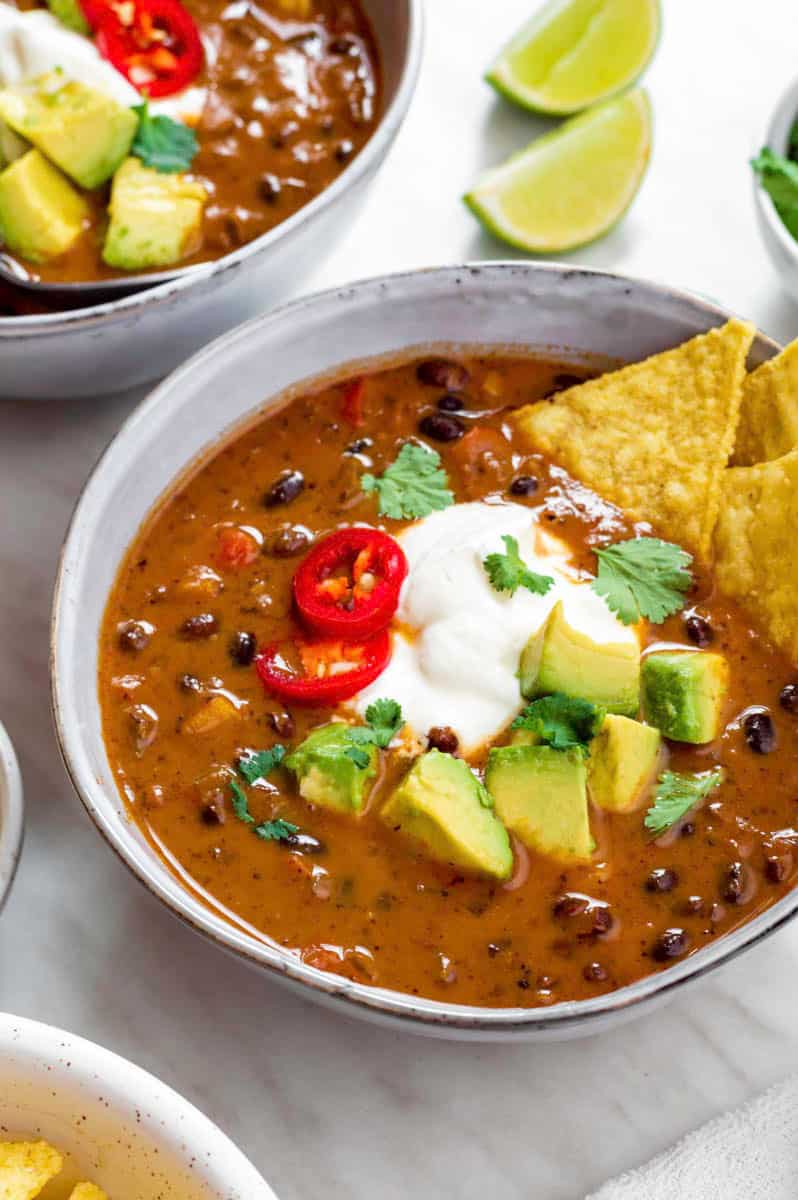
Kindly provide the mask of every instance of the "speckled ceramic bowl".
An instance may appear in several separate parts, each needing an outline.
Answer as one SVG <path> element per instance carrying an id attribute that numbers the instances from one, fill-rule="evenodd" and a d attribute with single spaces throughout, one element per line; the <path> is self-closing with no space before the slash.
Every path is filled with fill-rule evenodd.
<path id="1" fill-rule="evenodd" d="M 53 705 L 57 729 L 67 768 L 92 819 L 120 857 L 151 891 L 186 923 L 264 972 L 351 1012 L 421 1032 L 453 1037 L 553 1039 L 594 1033 L 648 1008 L 773 930 L 798 910 L 798 889 L 757 918 L 668 969 L 628 987 L 584 1001 L 559 1003 L 543 1009 L 465 1007 L 382 990 L 308 967 L 277 944 L 256 937 L 198 899 L 165 864 L 126 813 L 104 750 L 97 693 L 97 644 L 103 610 L 121 558 L 155 501 L 186 466 L 253 414 L 279 406 L 285 393 L 335 373 L 354 374 L 370 362 L 447 348 L 533 350 L 564 359 L 633 361 L 677 344 L 728 319 L 729 313 L 696 297 L 621 276 L 558 265 L 495 263 L 421 271 L 379 278 L 304 299 L 245 326 L 213 344 L 163 383 L 126 423 L 97 466 L 76 509 L 65 545 L 55 599 L 52 644 Z M 751 351 L 751 367 L 778 351 L 776 344 L 760 336 Z"/>
<path id="2" fill-rule="evenodd" d="M 7 1014 L 0 1014 L 0 1138 L 45 1138 L 73 1159 L 83 1178 L 99 1184 L 115 1200 L 276 1200 L 275 1194 L 241 1152 L 211 1121 L 171 1089 L 129 1062 L 93 1044 L 56 1029 Z"/>
<path id="3" fill-rule="evenodd" d="M 788 231 L 780 217 L 770 196 L 755 177 L 754 182 L 754 197 L 760 230 L 768 253 L 785 289 L 798 301 L 798 244 Z M 798 79 L 795 79 L 781 96 L 762 139 L 754 149 L 755 154 L 763 145 L 782 155 L 787 153 L 790 132 L 798 116 Z"/>
<path id="4" fill-rule="evenodd" d="M 24 807 L 22 781 L 14 749 L 5 728 L 0 722 L 0 909 L 5 902 L 14 878 L 22 847 L 24 823 Z"/>

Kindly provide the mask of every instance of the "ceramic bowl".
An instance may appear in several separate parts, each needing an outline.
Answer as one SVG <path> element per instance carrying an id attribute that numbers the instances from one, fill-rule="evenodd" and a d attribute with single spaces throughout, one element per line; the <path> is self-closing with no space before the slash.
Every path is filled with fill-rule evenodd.
<path id="1" fill-rule="evenodd" d="M 422 39 L 422 0 L 362 0 L 380 51 L 384 101 L 382 118 L 373 135 L 348 168 L 313 201 L 266 234 L 201 271 L 120 300 L 62 314 L 0 318 L 0 397 L 42 399 L 104 394 L 122 390 L 162 376 L 223 331 L 264 310 L 298 286 L 334 246 L 339 233 L 351 228 L 370 182 L 386 156 L 410 105 L 420 64 Z"/>
<path id="2" fill-rule="evenodd" d="M 13 745 L 1 722 L 0 724 L 0 910 L 3 905 L 12 885 L 22 847 L 24 823 L 24 807 L 22 781 Z"/>
<path id="3" fill-rule="evenodd" d="M 755 177 L 754 184 L 754 196 L 759 227 L 768 253 L 785 289 L 798 301 L 798 243 L 790 234 L 781 219 L 770 196 Z M 798 79 L 796 79 L 783 94 L 778 103 L 761 142 L 756 145 L 756 152 L 763 145 L 770 147 L 775 153 L 786 155 L 788 147 L 790 131 L 798 116 Z"/>
<path id="4" fill-rule="evenodd" d="M 243 420 L 278 404 L 286 389 L 333 374 L 360 371 L 368 361 L 444 349 L 529 348 L 572 359 L 637 360 L 724 322 L 729 314 L 693 296 L 620 276 L 554 265 L 500 263 L 422 271 L 372 280 L 296 302 L 219 340 L 163 383 L 127 422 L 101 459 L 78 505 L 65 544 L 55 598 L 52 671 L 54 714 L 66 765 L 89 814 L 122 859 L 159 899 L 191 926 L 263 971 L 356 1013 L 394 1022 L 405 1028 L 451 1036 L 550 1038 L 590 1033 L 647 1008 L 779 925 L 798 908 L 798 889 L 761 916 L 670 969 L 609 995 L 532 1010 L 474 1008 L 420 999 L 359 984 L 306 966 L 276 945 L 260 941 L 205 906 L 171 873 L 127 816 L 110 770 L 102 739 L 96 686 L 98 633 L 106 600 L 121 558 L 156 499 L 196 456 L 206 452 Z M 776 353 L 776 345 L 760 336 L 752 351 L 751 366 Z"/>
<path id="5" fill-rule="evenodd" d="M 206 1117 L 174 1091 L 133 1064 L 96 1045 L 49 1026 L 0 1013 L 0 1139 L 46 1139 L 73 1160 L 81 1178 L 96 1183 L 114 1197 L 129 1197 L 133 1200 L 276 1200 L 274 1193 L 239 1149 Z"/>

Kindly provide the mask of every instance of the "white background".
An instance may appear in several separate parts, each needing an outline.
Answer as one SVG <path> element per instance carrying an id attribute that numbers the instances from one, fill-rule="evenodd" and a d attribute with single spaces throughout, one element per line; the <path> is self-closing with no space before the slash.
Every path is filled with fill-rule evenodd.
<path id="1" fill-rule="evenodd" d="M 657 1014 L 601 1038 L 544 1047 L 484 1047 L 412 1039 L 349 1021 L 306 1004 L 205 944 L 160 909 L 105 848 L 68 786 L 55 749 L 48 708 L 47 623 L 56 558 L 68 515 L 90 466 L 138 396 L 106 401 L 0 405 L 0 712 L 20 750 L 28 798 L 28 840 L 17 884 L 0 924 L 0 1007 L 66 1027 L 125 1054 L 165 1079 L 205 1109 L 251 1156 L 284 1200 L 406 1200 L 577 1199 L 612 1173 L 644 1160 L 697 1124 L 798 1067 L 798 926 L 793 926 Z M 655 111 L 655 144 L 651 168 L 637 201 L 621 228 L 571 260 L 618 269 L 703 292 L 753 320 L 781 341 L 798 333 L 798 309 L 780 292 L 755 228 L 747 162 L 779 93 L 798 69 L 798 12 L 792 0 L 665 0 L 665 27 L 657 57 L 646 78 Z M 527 16 L 532 0 L 428 0 L 427 48 L 421 83 L 408 121 L 359 221 L 312 282 L 319 286 L 396 268 L 507 255 L 500 245 L 483 235 L 457 199 L 479 170 L 527 142 L 541 124 L 496 99 L 479 77 L 496 47 Z"/>

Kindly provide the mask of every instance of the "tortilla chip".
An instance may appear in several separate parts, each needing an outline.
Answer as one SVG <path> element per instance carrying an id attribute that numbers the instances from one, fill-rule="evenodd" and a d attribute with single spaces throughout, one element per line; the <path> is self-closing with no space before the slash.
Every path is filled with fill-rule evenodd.
<path id="1" fill-rule="evenodd" d="M 69 1200 L 108 1200 L 106 1193 L 92 1183 L 85 1182 L 77 1185 L 70 1195 Z"/>
<path id="2" fill-rule="evenodd" d="M 50 1180 L 60 1173 L 64 1162 L 59 1152 L 43 1140 L 35 1143 L 15 1142 L 0 1143 L 0 1200 L 31 1200 L 39 1194 Z"/>
<path id="3" fill-rule="evenodd" d="M 715 533 L 715 570 L 718 589 L 737 600 L 749 612 L 755 627 L 763 632 L 798 665 L 798 482 L 798 453 L 797 449 L 779 459 L 747 467 L 734 467 L 724 472 L 721 509 Z"/>
<path id="4" fill-rule="evenodd" d="M 747 466 L 779 458 L 798 446 L 798 339 L 776 356 L 760 366 L 747 377 L 743 386 L 743 399 L 732 462 L 733 466 Z"/>
<path id="5" fill-rule="evenodd" d="M 733 446 L 741 400 L 746 357 L 755 332 L 751 324 L 734 320 L 676 348 L 571 388 L 546 401 L 525 407 L 517 415 L 518 424 L 531 443 L 588 486 L 638 520 L 647 520 L 662 534 L 706 560 L 710 555 L 720 496 L 721 479 Z"/>

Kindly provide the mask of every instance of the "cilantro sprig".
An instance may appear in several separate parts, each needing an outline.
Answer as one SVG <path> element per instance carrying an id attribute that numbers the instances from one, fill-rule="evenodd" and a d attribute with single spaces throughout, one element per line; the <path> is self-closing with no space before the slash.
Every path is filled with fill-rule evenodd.
<path id="1" fill-rule="evenodd" d="M 598 575 L 591 585 L 594 591 L 604 599 L 611 610 L 627 625 L 636 624 L 642 617 L 658 624 L 684 607 L 684 595 L 692 584 L 692 575 L 688 569 L 693 557 L 680 547 L 653 537 L 641 537 L 624 541 L 596 550 L 598 561 Z"/>
<path id="2" fill-rule="evenodd" d="M 555 583 L 553 577 L 539 574 L 530 570 L 521 558 L 517 539 L 509 535 L 503 535 L 501 539 L 506 548 L 506 553 L 491 553 L 483 561 L 484 568 L 494 589 L 500 592 L 508 592 L 511 596 L 522 586 L 534 594 L 545 595 Z"/>
<path id="3" fill-rule="evenodd" d="M 790 137 L 790 158 L 783 157 L 768 147 L 764 147 L 756 158 L 751 160 L 751 165 L 763 189 L 769 194 L 780 217 L 792 237 L 798 240 L 798 165 L 791 157 L 798 152 L 798 140 L 794 125 Z"/>
<path id="4" fill-rule="evenodd" d="M 530 703 L 514 721 L 510 728 L 528 730 L 539 736 L 542 742 L 557 750 L 577 748 L 583 753 L 587 753 L 588 744 L 598 731 L 604 719 L 605 710 L 589 701 L 559 693 L 553 693 Z"/>
<path id="5" fill-rule="evenodd" d="M 383 749 L 387 748 L 392 740 L 402 727 L 404 722 L 401 706 L 397 701 L 389 698 L 380 698 L 368 706 L 365 716 L 367 727 L 352 726 L 349 731 L 349 738 L 357 744 L 373 744 Z"/>
<path id="6" fill-rule="evenodd" d="M 379 478 L 368 472 L 361 477 L 361 487 L 365 493 L 377 492 L 380 515 L 395 519 L 416 519 L 444 509 L 454 504 L 454 496 L 448 485 L 448 478 L 441 464 L 440 454 L 428 447 L 409 442 L 403 445 L 397 458 Z"/>
<path id="7" fill-rule="evenodd" d="M 299 831 L 299 827 L 281 818 L 257 823 L 249 808 L 248 795 L 237 779 L 230 779 L 231 805 L 235 816 L 243 822 L 253 827 L 253 831 L 260 839 L 268 841 L 289 841 Z M 250 785 L 254 785 L 282 763 L 286 753 L 285 746 L 276 744 L 268 750 L 251 751 L 242 756 L 236 764 L 239 775 Z"/>
<path id="8" fill-rule="evenodd" d="M 298 826 L 281 818 L 267 821 L 255 826 L 254 833 L 264 841 L 291 841 L 299 831 Z"/>
<path id="9" fill-rule="evenodd" d="M 255 784 L 259 779 L 267 777 L 270 772 L 282 763 L 286 753 L 285 747 L 278 743 L 270 749 L 250 753 L 242 757 L 237 764 L 239 772 L 249 784 Z"/>
<path id="10" fill-rule="evenodd" d="M 139 158 L 145 165 L 161 173 L 176 173 L 188 171 L 199 148 L 198 138 L 192 128 L 163 114 L 151 116 L 147 101 L 140 105 L 133 106 L 132 111 L 138 115 L 139 123 L 131 149 L 131 154 Z"/>
<path id="11" fill-rule="evenodd" d="M 644 820 L 644 827 L 656 838 L 662 835 L 721 783 L 724 777 L 722 768 L 717 767 L 710 771 L 697 774 L 685 774 L 669 771 L 664 772 L 659 779 L 653 803 L 646 813 Z"/>

